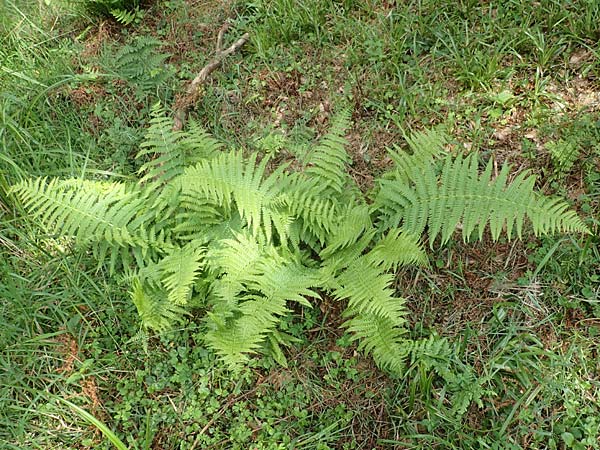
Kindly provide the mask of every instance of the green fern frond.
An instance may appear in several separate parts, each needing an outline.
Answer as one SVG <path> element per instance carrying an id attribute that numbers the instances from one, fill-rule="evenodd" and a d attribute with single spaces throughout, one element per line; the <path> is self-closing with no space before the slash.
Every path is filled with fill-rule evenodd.
<path id="1" fill-rule="evenodd" d="M 308 268 L 294 261 L 289 257 L 282 257 L 273 250 L 266 254 L 256 266 L 254 271 L 249 277 L 246 286 L 249 291 L 257 291 L 262 293 L 266 297 L 272 299 L 281 299 L 285 301 L 293 301 L 307 307 L 312 307 L 306 297 L 319 299 L 320 297 L 318 293 L 311 289 L 319 285 L 319 273 L 317 270 Z"/>
<path id="2" fill-rule="evenodd" d="M 255 153 L 245 162 L 240 152 L 233 152 L 219 155 L 209 160 L 202 161 L 191 168 L 186 169 L 180 180 L 180 184 L 183 196 L 195 196 L 202 195 L 217 205 L 221 205 L 226 209 L 231 209 L 231 204 L 234 200 L 236 209 L 256 236 L 262 227 L 268 240 L 271 238 L 273 222 L 282 223 L 277 216 L 278 196 L 283 182 L 285 166 L 281 166 L 269 175 L 265 177 L 265 171 L 268 160 L 264 159 L 257 165 Z"/>
<path id="3" fill-rule="evenodd" d="M 193 286 L 198 276 L 203 265 L 203 255 L 205 249 L 194 242 L 192 242 L 182 248 L 178 248 L 174 249 L 161 260 L 160 265 L 162 273 L 162 281 L 168 293 L 168 301 L 175 305 L 185 305 L 191 296 Z"/>
<path id="4" fill-rule="evenodd" d="M 132 81 L 141 81 L 151 79 L 157 75 L 152 72 L 162 64 L 168 55 L 160 53 L 158 50 L 162 45 L 161 41 L 150 36 L 138 36 L 132 44 L 123 46 L 115 56 L 115 63 L 118 74 L 127 80 Z"/>
<path id="5" fill-rule="evenodd" d="M 413 132 L 409 135 L 403 135 L 409 147 L 415 160 L 424 163 L 438 156 L 443 153 L 444 147 L 448 141 L 448 135 L 440 128 L 421 131 L 417 131 Z"/>
<path id="6" fill-rule="evenodd" d="M 113 69 L 117 76 L 126 81 L 135 89 L 135 95 L 138 100 L 145 100 L 148 95 L 155 96 L 159 87 L 170 77 L 175 73 L 165 62 L 169 55 L 161 52 L 162 42 L 150 36 L 137 36 L 133 43 L 124 46 L 116 53 L 112 59 Z"/>
<path id="7" fill-rule="evenodd" d="M 410 365 L 418 364 L 423 365 L 428 369 L 437 368 L 439 373 L 443 376 L 447 376 L 446 372 L 449 361 L 453 352 L 452 348 L 448 340 L 435 335 L 429 337 L 412 341 L 410 345 Z"/>
<path id="8" fill-rule="evenodd" d="M 236 202 L 237 208 L 242 218 L 246 220 L 250 229 L 252 229 L 254 235 L 258 235 L 259 226 L 264 225 L 267 231 L 266 235 L 269 240 L 271 236 L 272 212 L 271 205 L 279 191 L 278 180 L 283 174 L 286 166 L 281 166 L 266 178 L 264 178 L 265 170 L 269 159 L 265 158 L 257 165 L 256 160 L 257 155 L 253 154 L 246 163 L 242 178 L 233 185 L 233 194 Z"/>
<path id="9" fill-rule="evenodd" d="M 482 386 L 486 378 L 477 375 L 472 367 L 464 364 L 457 356 L 457 345 L 451 345 L 448 339 L 434 335 L 429 337 L 409 342 L 410 350 L 410 366 L 419 370 L 433 371 L 443 380 L 444 388 L 449 394 L 451 407 L 449 413 L 454 417 L 459 417 L 465 414 L 472 401 L 480 403 L 482 396 L 489 393 Z"/>
<path id="10" fill-rule="evenodd" d="M 335 276 L 355 262 L 355 261 L 364 256 L 365 251 L 370 247 L 376 234 L 375 230 L 371 229 L 364 232 L 362 236 L 354 243 L 348 246 L 338 250 L 332 254 L 328 254 L 321 262 L 322 280 L 322 286 L 327 289 L 335 289 L 340 285 L 336 283 Z"/>
<path id="11" fill-rule="evenodd" d="M 358 349 L 368 355 L 371 354 L 374 360 L 380 368 L 387 370 L 396 375 L 401 375 L 405 371 L 406 358 L 409 354 L 411 341 L 402 338 L 402 334 L 406 331 L 397 326 L 393 321 L 375 314 L 363 313 L 355 315 L 352 319 L 345 322 L 343 326 L 350 332 L 353 340 L 358 342 Z M 349 310 L 346 315 L 350 315 L 354 312 Z"/>
<path id="12" fill-rule="evenodd" d="M 150 155 L 149 160 L 142 165 L 138 172 L 144 176 L 139 180 L 143 183 L 153 181 L 162 184 L 166 183 L 182 173 L 186 165 L 185 155 L 182 148 L 179 144 L 183 133 L 172 130 L 172 120 L 167 117 L 163 108 L 157 104 L 152 108 L 152 117 L 150 121 L 150 126 L 146 132 L 144 141 L 140 146 L 141 149 L 136 156 L 136 159 L 141 160 Z"/>
<path id="13" fill-rule="evenodd" d="M 383 317 L 390 320 L 397 326 L 402 326 L 405 322 L 404 317 L 406 313 L 404 306 L 404 300 L 394 296 L 395 291 L 391 286 L 394 279 L 394 275 L 383 272 L 380 268 L 372 266 L 364 256 L 356 260 L 336 278 L 340 286 L 334 290 L 335 297 L 339 299 L 348 299 L 348 308 L 361 314 L 367 313 Z"/>
<path id="14" fill-rule="evenodd" d="M 110 13 L 115 19 L 115 20 L 123 25 L 129 25 L 134 22 L 136 18 L 139 14 L 139 9 L 137 8 L 133 10 L 119 9 L 111 9 Z"/>
<path id="15" fill-rule="evenodd" d="M 272 299 L 257 295 L 248 294 L 240 299 L 239 311 L 242 316 L 228 323 L 225 327 L 209 330 L 205 336 L 205 341 L 230 366 L 236 366 L 246 361 L 248 357 L 247 354 L 254 353 L 261 347 L 266 335 L 274 329 L 277 324 L 279 317 L 290 311 L 285 306 L 285 301 L 281 299 Z"/>
<path id="16" fill-rule="evenodd" d="M 250 275 L 256 266 L 264 250 L 263 244 L 246 233 L 239 233 L 235 235 L 235 239 L 226 239 L 219 241 L 218 246 L 210 250 L 207 256 L 211 266 L 231 278 L 239 280 L 246 280 Z"/>
<path id="17" fill-rule="evenodd" d="M 151 289 L 146 289 L 137 277 L 132 283 L 132 289 L 130 293 L 132 300 L 136 307 L 141 320 L 144 327 L 159 332 L 164 332 L 171 328 L 174 323 L 181 322 L 186 313 L 184 309 L 170 302 L 163 293 L 155 291 Z"/>
<path id="18" fill-rule="evenodd" d="M 244 166 L 241 152 L 230 152 L 221 154 L 210 160 L 202 161 L 191 167 L 186 168 L 183 174 L 177 182 L 183 196 L 188 196 L 192 198 L 200 195 L 207 199 L 215 205 L 219 205 L 226 209 L 230 209 L 233 197 L 234 184 L 239 184 L 244 172 Z"/>
<path id="19" fill-rule="evenodd" d="M 558 176 L 561 177 L 569 173 L 572 169 L 580 154 L 581 150 L 576 141 L 572 140 L 559 139 L 558 141 L 553 141 L 545 143 L 545 147 L 550 154 L 553 164 Z"/>
<path id="20" fill-rule="evenodd" d="M 368 205 L 360 205 L 350 204 L 342 216 L 338 218 L 338 222 L 334 230 L 330 234 L 330 238 L 327 246 L 321 251 L 320 256 L 326 258 L 338 250 L 354 243 L 360 238 L 365 231 L 372 229 L 372 224 Z"/>
<path id="21" fill-rule="evenodd" d="M 288 182 L 282 189 L 280 200 L 290 215 L 300 220 L 299 227 L 304 236 L 302 240 L 318 242 L 321 246 L 326 244 L 333 231 L 338 225 L 342 209 L 341 205 L 335 200 L 322 195 L 322 187 L 317 179 L 308 179 L 302 174 L 294 174 L 288 178 Z"/>
<path id="22" fill-rule="evenodd" d="M 261 249 L 253 245 L 251 240 L 239 235 L 238 240 L 227 244 L 219 253 L 221 258 L 216 261 L 227 261 L 226 277 L 222 278 L 227 284 L 220 283 L 219 297 L 227 303 L 226 307 L 216 308 L 210 316 L 212 328 L 205 338 L 210 346 L 230 364 L 239 364 L 247 359 L 247 353 L 253 353 L 264 344 L 266 337 L 274 332 L 280 317 L 288 312 L 286 305 L 289 300 L 310 307 L 307 297 L 320 298 L 312 288 L 319 285 L 319 274 L 317 270 L 305 267 L 289 256 L 280 255 L 272 245 Z M 248 250 L 251 255 L 241 266 L 231 259 L 235 254 L 239 260 L 245 256 L 241 251 Z M 239 295 L 236 300 L 232 302 L 231 297 Z M 236 249 L 229 249 L 233 245 Z"/>
<path id="23" fill-rule="evenodd" d="M 508 182 L 509 166 L 505 164 L 496 178 L 492 177 L 492 162 L 488 163 L 484 172 L 479 175 L 477 155 L 447 157 L 439 176 L 435 168 L 430 165 L 412 168 L 408 173 L 409 183 L 405 183 L 400 178 L 380 180 L 380 188 L 375 204 L 381 215 L 382 222 L 392 227 L 402 224 L 404 229 L 420 236 L 427 225 L 431 244 L 439 234 L 442 244 L 448 241 L 457 228 L 462 228 L 462 236 L 466 241 L 476 229 L 480 240 L 488 223 L 493 240 L 497 240 L 504 229 L 509 239 L 513 234 L 513 229 L 520 238 L 525 218 L 529 219 L 536 235 L 561 231 L 587 232 L 587 228 L 574 212 L 568 210 L 568 206 L 564 201 L 540 196 L 534 190 L 535 178 L 526 172 L 519 174 L 512 182 Z"/>
<path id="24" fill-rule="evenodd" d="M 202 160 L 211 158 L 221 151 L 223 147 L 223 144 L 209 134 L 197 121 L 190 119 L 187 126 L 187 130 L 180 142 L 184 153 L 187 157 L 186 161 L 187 165 L 192 165 Z"/>
<path id="25" fill-rule="evenodd" d="M 444 147 L 448 140 L 448 136 L 440 129 L 430 130 L 413 132 L 411 135 L 405 135 L 404 138 L 408 145 L 411 153 L 407 152 L 395 145 L 392 149 L 388 149 L 388 153 L 395 164 L 395 170 L 387 175 L 392 175 L 396 178 L 408 183 L 408 177 L 414 167 L 422 167 L 432 164 L 434 160 L 444 153 Z"/>
<path id="26" fill-rule="evenodd" d="M 222 144 L 211 136 L 195 121 L 191 121 L 187 132 L 174 131 L 172 118 L 168 117 L 165 109 L 157 104 L 152 107 L 150 124 L 145 136 L 144 142 L 140 145 L 141 149 L 135 158 L 141 160 L 149 158 L 142 166 L 139 171 L 143 175 L 141 182 L 153 181 L 163 184 L 182 174 L 185 168 L 212 157 L 222 148 Z"/>
<path id="27" fill-rule="evenodd" d="M 217 277 L 211 289 L 210 303 L 212 307 L 211 319 L 215 323 L 225 326 L 225 320 L 232 316 L 237 311 L 238 297 L 244 290 L 245 284 L 252 275 L 264 251 L 264 246 L 246 232 L 235 233 L 233 239 L 221 239 L 209 249 L 206 256 L 209 270 Z"/>
<path id="28" fill-rule="evenodd" d="M 313 153 L 308 161 L 308 167 L 305 171 L 307 175 L 318 179 L 322 189 L 331 189 L 334 193 L 341 194 L 349 178 L 345 166 L 351 163 L 351 159 L 345 149 L 345 147 L 348 143 L 344 136 L 347 130 L 350 126 L 351 115 L 349 110 L 341 110 L 333 119 L 329 131 L 315 148 Z"/>
<path id="29" fill-rule="evenodd" d="M 394 276 L 384 272 L 385 265 L 392 266 L 401 258 L 396 255 L 392 257 L 377 247 L 375 253 L 358 257 L 334 279 L 337 285 L 333 291 L 334 296 L 339 299 L 348 299 L 348 305 L 343 316 L 352 318 L 343 325 L 354 335 L 353 340 L 359 340 L 359 348 L 367 354 L 372 354 L 375 361 L 379 366 L 395 373 L 400 373 L 410 348 L 402 337 L 405 332 L 405 318 L 406 313 L 405 300 L 394 295 L 395 291 L 392 287 Z M 401 234 L 391 233 L 387 240 L 392 241 Z"/>
<path id="30" fill-rule="evenodd" d="M 392 229 L 382 238 L 377 243 L 372 250 L 370 250 L 366 257 L 370 264 L 380 267 L 383 271 L 396 270 L 400 266 L 415 264 L 418 265 L 426 265 L 428 260 L 426 254 L 419 241 L 419 238 L 400 229 Z"/>
<path id="31" fill-rule="evenodd" d="M 146 206 L 146 201 L 137 188 L 123 183 L 96 182 L 90 181 L 37 178 L 24 181 L 12 187 L 12 192 L 16 194 L 22 202 L 24 207 L 34 218 L 38 219 L 47 227 L 64 235 L 71 236 L 81 245 L 94 241 L 106 241 L 117 246 L 135 246 L 146 247 L 154 244 L 139 235 L 139 230 L 130 226 L 136 217 Z"/>
<path id="32" fill-rule="evenodd" d="M 219 224 L 224 223 L 224 218 L 218 210 L 213 205 L 199 203 L 195 204 L 191 203 L 187 203 L 182 211 L 178 212 L 176 216 L 177 224 L 173 230 L 179 240 L 207 240 L 206 232 L 208 227 Z"/>

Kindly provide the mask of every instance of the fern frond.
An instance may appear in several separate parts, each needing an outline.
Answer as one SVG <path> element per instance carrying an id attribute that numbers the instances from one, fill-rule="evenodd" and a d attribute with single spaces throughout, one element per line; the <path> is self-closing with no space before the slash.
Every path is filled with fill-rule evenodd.
<path id="1" fill-rule="evenodd" d="M 259 227 L 263 224 L 266 228 L 266 236 L 270 240 L 271 234 L 272 217 L 273 212 L 270 207 L 272 203 L 279 191 L 278 180 L 283 173 L 285 166 L 281 166 L 273 173 L 263 180 L 268 159 L 265 158 L 256 166 L 256 154 L 253 154 L 246 163 L 244 170 L 243 177 L 235 182 L 233 186 L 233 194 L 241 217 L 246 220 L 254 235 L 258 234 Z"/>
<path id="2" fill-rule="evenodd" d="M 240 299 L 239 311 L 242 316 L 228 323 L 225 327 L 209 330 L 205 336 L 205 342 L 229 365 L 234 367 L 246 361 L 249 353 L 255 353 L 261 346 L 266 336 L 276 325 L 279 317 L 290 311 L 285 306 L 285 301 L 271 299 L 258 295 L 246 295 Z"/>
<path id="3" fill-rule="evenodd" d="M 394 276 L 385 272 L 385 266 L 393 266 L 399 258 L 396 254 L 394 258 L 379 249 L 375 253 L 359 256 L 348 267 L 335 277 L 336 285 L 333 290 L 334 296 L 339 299 L 348 299 L 348 304 L 343 317 L 353 317 L 344 324 L 353 335 L 353 340 L 359 340 L 359 348 L 372 355 L 376 363 L 381 367 L 396 373 L 400 373 L 406 356 L 410 348 L 402 337 L 405 332 L 405 318 L 406 313 L 405 300 L 395 296 L 395 291 L 392 287 Z M 397 237 L 396 233 L 391 233 L 388 241 L 393 242 L 392 238 Z"/>
<path id="4" fill-rule="evenodd" d="M 483 395 L 488 394 L 482 385 L 486 379 L 477 375 L 472 367 L 461 362 L 457 355 L 457 345 L 451 345 L 448 339 L 434 335 L 410 342 L 410 365 L 426 371 L 433 371 L 443 380 L 444 388 L 450 395 L 450 413 L 454 417 L 460 417 L 465 413 L 472 402 L 480 402 Z"/>
<path id="5" fill-rule="evenodd" d="M 264 250 L 263 245 L 257 240 L 246 233 L 239 233 L 235 235 L 235 239 L 226 239 L 219 241 L 218 246 L 210 250 L 207 255 L 210 265 L 221 273 L 233 278 L 246 281 L 256 266 Z"/>
<path id="6" fill-rule="evenodd" d="M 219 210 L 210 204 L 195 203 L 190 202 L 182 204 L 182 210 L 176 214 L 177 224 L 173 230 L 179 240 L 207 240 L 206 232 L 208 227 L 222 223 L 225 221 Z"/>
<path id="7" fill-rule="evenodd" d="M 223 144 L 209 134 L 197 121 L 190 119 L 187 126 L 187 130 L 180 142 L 180 144 L 183 148 L 184 153 L 187 157 L 186 164 L 191 165 L 195 164 L 200 161 L 206 159 L 210 159 L 222 150 Z"/>
<path id="8" fill-rule="evenodd" d="M 252 232 L 257 235 L 260 229 L 264 229 L 267 239 L 271 238 L 273 223 L 280 224 L 283 219 L 279 220 L 277 211 L 278 197 L 283 182 L 285 166 L 281 166 L 269 175 L 265 176 L 267 160 L 263 159 L 260 163 L 256 163 L 257 155 L 253 153 L 248 160 L 244 161 L 240 152 L 234 152 L 225 154 L 221 154 L 212 159 L 203 161 L 185 171 L 180 180 L 182 195 L 192 197 L 202 195 L 217 205 L 221 205 L 226 209 L 230 209 L 232 201 L 235 201 L 235 206 L 240 215 L 247 223 Z"/>
<path id="9" fill-rule="evenodd" d="M 374 360 L 380 368 L 387 370 L 396 375 L 401 375 L 405 369 L 406 359 L 410 350 L 410 341 L 402 338 L 404 330 L 398 327 L 393 321 L 375 314 L 361 313 L 352 318 L 343 324 L 352 335 L 352 340 L 358 341 L 358 349 L 368 355 L 371 354 Z M 349 310 L 346 315 L 351 315 L 353 311 Z"/>
<path id="10" fill-rule="evenodd" d="M 134 22 L 139 13 L 139 9 L 136 8 L 135 10 L 117 9 L 111 9 L 110 13 L 115 19 L 115 20 L 123 25 L 129 25 Z"/>
<path id="11" fill-rule="evenodd" d="M 394 296 L 395 291 L 391 286 L 394 279 L 393 275 L 383 272 L 380 268 L 372 266 L 365 257 L 356 260 L 335 279 L 339 284 L 338 288 L 334 290 L 335 297 L 339 299 L 348 299 L 348 308 L 361 314 L 366 313 L 380 316 L 392 321 L 397 326 L 402 326 L 405 322 L 404 317 L 406 313 L 404 306 L 404 300 Z"/>
<path id="12" fill-rule="evenodd" d="M 230 209 L 233 198 L 232 196 L 234 183 L 239 183 L 243 176 L 244 170 L 243 160 L 241 152 L 231 152 L 229 153 L 223 153 L 210 160 L 202 161 L 192 167 L 186 168 L 183 174 L 178 181 L 179 188 L 184 196 L 194 197 L 200 195 L 207 199 L 214 204 L 219 205 L 226 209 Z"/>
<path id="13" fill-rule="evenodd" d="M 513 229 L 520 238 L 525 218 L 529 219 L 536 235 L 561 231 L 587 232 L 587 228 L 573 211 L 568 211 L 568 206 L 564 201 L 540 196 L 534 190 L 535 178 L 527 172 L 522 172 L 512 182 L 508 182 L 509 166 L 505 164 L 496 178 L 492 178 L 492 162 L 488 163 L 484 172 L 480 175 L 478 169 L 477 155 L 447 157 L 439 177 L 431 165 L 410 168 L 408 173 L 409 184 L 399 178 L 381 180 L 375 208 L 380 209 L 382 222 L 389 226 L 398 226 L 401 222 L 406 230 L 419 235 L 428 227 L 431 246 L 439 234 L 442 244 L 448 241 L 460 224 L 463 239 L 467 240 L 476 229 L 480 240 L 488 223 L 493 240 L 497 240 L 504 229 L 509 239 L 513 234 Z"/>
<path id="14" fill-rule="evenodd" d="M 176 305 L 185 305 L 191 296 L 193 286 L 198 276 L 203 265 L 203 254 L 205 249 L 194 242 L 192 242 L 182 248 L 178 248 L 174 249 L 161 260 L 160 265 L 162 273 L 162 282 L 168 293 L 168 301 Z"/>
<path id="15" fill-rule="evenodd" d="M 149 80 L 157 75 L 152 72 L 164 62 L 168 55 L 159 53 L 158 49 L 163 45 L 161 41 L 150 36 L 138 36 L 133 44 L 123 46 L 115 56 L 116 69 L 121 76 L 127 80 L 132 81 L 140 81 Z"/>
<path id="16" fill-rule="evenodd" d="M 360 205 L 350 204 L 342 216 L 338 218 L 338 222 L 334 230 L 330 234 L 330 238 L 327 246 L 321 251 L 320 256 L 326 258 L 338 250 L 354 243 L 362 236 L 363 232 L 372 228 L 372 224 L 368 205 Z"/>
<path id="17" fill-rule="evenodd" d="M 137 277 L 132 283 L 132 289 L 130 293 L 132 300 L 136 307 L 143 326 L 158 332 L 164 332 L 171 328 L 173 324 L 182 321 L 186 311 L 180 307 L 167 300 L 166 296 L 151 289 L 146 289 Z"/>
<path id="18" fill-rule="evenodd" d="M 182 173 L 186 165 L 185 155 L 182 147 L 179 143 L 182 137 L 183 133 L 172 130 L 172 120 L 167 117 L 165 111 L 161 106 L 157 104 L 152 109 L 152 117 L 150 121 L 150 126 L 146 132 L 144 141 L 140 146 L 140 150 L 136 156 L 136 159 L 140 160 L 149 155 L 150 159 L 142 165 L 139 171 L 143 176 L 140 181 L 143 183 L 150 181 L 154 181 L 160 184 L 164 184 Z"/>
<path id="19" fill-rule="evenodd" d="M 448 136 L 442 129 L 438 128 L 439 129 L 431 129 L 423 131 L 417 131 L 413 132 L 409 135 L 405 135 L 404 137 L 412 152 L 412 156 L 416 162 L 418 161 L 424 163 L 438 156 L 443 153 L 444 147 L 448 141 Z"/>
<path id="20" fill-rule="evenodd" d="M 581 149 L 576 141 L 560 139 L 557 141 L 545 143 L 545 147 L 551 156 L 554 167 L 559 177 L 565 176 L 567 174 L 571 171 L 580 154 Z"/>
<path id="21" fill-rule="evenodd" d="M 142 183 L 152 181 L 163 184 L 182 174 L 185 168 L 212 157 L 221 149 L 222 144 L 211 136 L 195 121 L 191 121 L 187 132 L 173 131 L 173 122 L 164 108 L 157 104 L 152 107 L 150 125 L 146 133 L 144 141 L 140 146 L 141 149 L 135 158 L 139 160 L 149 158 L 141 167 L 139 172 L 144 175 L 141 179 Z"/>
<path id="22" fill-rule="evenodd" d="M 388 149 L 388 153 L 395 164 L 395 169 L 392 173 L 395 178 L 408 182 L 408 177 L 414 167 L 423 167 L 429 164 L 434 164 L 433 161 L 443 154 L 445 145 L 448 140 L 448 136 L 441 129 L 418 131 L 404 137 L 412 153 L 407 152 L 395 145 L 392 149 Z"/>
<path id="23" fill-rule="evenodd" d="M 106 241 L 117 246 L 133 246 L 148 247 L 154 243 L 145 239 L 131 225 L 138 213 L 146 207 L 145 200 L 136 187 L 122 183 L 96 182 L 90 181 L 37 178 L 24 181 L 13 186 L 12 190 L 22 202 L 24 207 L 34 218 L 38 219 L 47 227 L 55 231 L 75 238 L 77 243 L 81 245 L 94 241 Z"/>
<path id="24" fill-rule="evenodd" d="M 304 236 L 303 240 L 311 240 L 318 243 L 322 246 L 326 244 L 332 232 L 338 225 L 342 209 L 341 205 L 335 200 L 322 195 L 322 187 L 317 179 L 308 179 L 301 174 L 291 175 L 280 196 L 280 201 L 291 216 L 300 220 L 299 227 Z"/>
<path id="25" fill-rule="evenodd" d="M 119 77 L 128 82 L 135 88 L 135 94 L 137 99 L 141 101 L 149 95 L 155 95 L 158 89 L 174 72 L 165 62 L 169 55 L 161 52 L 162 42 L 150 36 L 137 36 L 133 43 L 123 46 L 116 54 L 113 60 L 114 70 Z M 129 19 L 124 16 L 124 19 Z"/>
<path id="26" fill-rule="evenodd" d="M 273 332 L 281 316 L 288 312 L 286 305 L 287 301 L 294 301 L 307 306 L 311 305 L 305 297 L 319 297 L 311 288 L 318 284 L 317 272 L 274 253 L 273 249 L 261 257 L 246 274 L 243 290 L 248 293 L 240 296 L 236 302 L 236 313 L 228 315 L 231 319 L 211 315 L 213 329 L 206 334 L 206 341 L 227 363 L 234 366 L 247 360 L 247 353 L 252 353 L 262 346 L 266 336 Z"/>
<path id="27" fill-rule="evenodd" d="M 434 369 L 442 376 L 446 378 L 451 375 L 447 373 L 449 362 L 453 352 L 452 348 L 448 340 L 435 335 L 432 335 L 426 338 L 411 341 L 410 346 L 410 365 L 418 364 L 424 366 L 427 370 Z"/>
<path id="28" fill-rule="evenodd" d="M 427 265 L 427 256 L 419 241 L 418 237 L 405 232 L 401 229 L 392 229 L 382 238 L 377 243 L 371 251 L 365 256 L 371 265 L 381 267 L 382 270 L 387 271 L 391 269 L 396 270 L 400 266 L 415 264 L 418 265 Z"/>
<path id="29" fill-rule="evenodd" d="M 267 298 L 276 300 L 281 299 L 285 301 L 293 301 L 307 307 L 312 307 L 307 297 L 320 299 L 320 295 L 312 289 L 310 289 L 319 285 L 319 274 L 317 270 L 306 267 L 288 258 L 285 258 L 277 254 L 273 250 L 266 254 L 256 266 L 255 271 L 248 278 L 246 286 L 249 291 L 259 291 Z"/>
<path id="30" fill-rule="evenodd" d="M 307 162 L 308 166 L 305 173 L 311 177 L 317 178 L 323 189 L 331 189 L 334 193 L 341 194 L 349 178 L 345 166 L 351 163 L 351 159 L 345 149 L 345 147 L 348 143 L 344 136 L 347 130 L 350 126 L 351 115 L 349 110 L 343 110 L 333 117 L 331 126 L 328 132 L 321 140 L 319 144 L 315 148 L 313 153 Z"/>
<path id="31" fill-rule="evenodd" d="M 371 244 L 375 235 L 375 230 L 371 229 L 366 231 L 356 242 L 348 246 L 338 250 L 332 254 L 328 254 L 322 261 L 321 265 L 322 277 L 322 286 L 327 289 L 334 289 L 340 285 L 336 283 L 336 275 L 351 265 L 357 260 L 362 257 L 365 251 Z"/>

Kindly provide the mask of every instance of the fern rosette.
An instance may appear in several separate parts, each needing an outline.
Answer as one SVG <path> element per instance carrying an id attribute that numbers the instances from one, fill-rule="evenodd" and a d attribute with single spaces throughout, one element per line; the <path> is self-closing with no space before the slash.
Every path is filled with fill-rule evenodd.
<path id="1" fill-rule="evenodd" d="M 278 327 L 282 317 L 289 314 L 294 304 L 308 308 L 325 294 L 345 304 L 344 325 L 364 352 L 370 354 L 381 367 L 395 374 L 403 373 L 407 356 L 426 352 L 432 345 L 408 338 L 405 301 L 395 290 L 395 271 L 406 265 L 427 265 L 427 257 L 419 239 L 425 232 L 432 246 L 438 237 L 442 245 L 460 228 L 464 239 L 481 238 L 488 228 L 493 239 L 523 235 L 526 218 L 531 222 L 534 233 L 587 232 L 586 227 L 565 202 L 540 195 L 534 189 L 535 179 L 524 171 L 509 182 L 510 168 L 505 165 L 495 177 L 490 162 L 480 174 L 478 154 L 452 156 L 444 154 L 445 136 L 439 132 L 415 133 L 406 139 L 411 152 L 396 149 L 390 152 L 396 166 L 377 181 L 375 191 L 365 196 L 346 171 L 350 162 L 344 135 L 351 122 L 347 110 L 337 115 L 329 131 L 303 162 L 304 170 L 292 172 L 286 164 L 269 171 L 269 157 L 227 150 L 193 121 L 186 132 L 174 131 L 163 110 L 156 108 L 138 157 L 141 167 L 138 182 L 116 182 L 38 178 L 24 181 L 11 188 L 28 212 L 49 231 L 71 237 L 80 248 L 91 248 L 101 263 L 108 258 L 112 272 L 123 270 L 131 281 L 130 294 L 145 328 L 161 333 L 182 320 L 192 307 L 205 311 L 205 342 L 232 367 L 244 363 L 250 354 L 271 348 L 279 361 L 285 362 L 278 344 L 284 341 Z M 436 370 L 450 378 L 440 365 Z"/>

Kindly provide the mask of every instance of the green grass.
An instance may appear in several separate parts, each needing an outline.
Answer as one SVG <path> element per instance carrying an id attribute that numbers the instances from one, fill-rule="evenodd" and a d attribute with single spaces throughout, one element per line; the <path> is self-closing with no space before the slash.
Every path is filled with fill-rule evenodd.
<path id="1" fill-rule="evenodd" d="M 449 341 L 443 362 L 425 359 L 408 364 L 405 378 L 391 380 L 335 331 L 341 321 L 334 303 L 326 301 L 313 311 L 299 310 L 286 324 L 287 332 L 299 341 L 286 350 L 288 368 L 258 356 L 241 373 L 231 374 L 201 343 L 202 324 L 192 318 L 179 329 L 161 336 L 142 336 L 125 287 L 113 282 L 84 254 L 73 253 L 68 244 L 26 222 L 6 187 L 24 176 L 39 175 L 104 179 L 118 172 L 132 177 L 137 168 L 133 160 L 155 102 L 170 107 L 185 85 L 212 56 L 218 30 L 227 17 L 232 25 L 226 36 L 227 46 L 248 30 L 251 42 L 216 71 L 192 110 L 192 116 L 228 145 L 273 152 L 278 161 L 306 151 L 305 143 L 323 134 L 334 108 L 344 100 L 352 106 L 354 125 L 350 133 L 353 176 L 366 186 L 390 164 L 383 147 L 402 142 L 403 132 L 442 124 L 455 139 L 448 148 L 454 152 L 480 150 L 484 156 L 537 172 L 541 188 L 568 196 L 597 234 L 600 191 L 597 89 L 600 6 L 597 1 L 544 0 L 537 2 L 422 1 L 418 2 L 288 1 L 222 2 L 217 6 L 180 0 L 147 2 L 137 22 L 124 26 L 84 14 L 72 3 L 3 0 L 0 8 L 0 358 L 0 441 L 6 449 L 113 448 L 100 431 L 104 425 L 129 448 L 155 448 L 360 449 L 383 448 L 430 449 L 600 449 L 600 384 L 598 380 L 600 260 L 597 235 L 530 239 L 521 246 L 510 242 L 467 247 L 455 240 L 432 255 L 430 268 L 399 273 L 398 284 L 408 292 L 413 336 L 439 335 Z M 465 392 L 475 392 L 474 400 L 461 409 L 434 367 L 451 367 Z M 142 55 L 143 62 L 127 61 L 125 48 Z M 159 40 L 148 54 L 141 47 L 149 38 Z M 96 423 L 82 411 L 55 399 L 59 396 L 94 416 Z"/>

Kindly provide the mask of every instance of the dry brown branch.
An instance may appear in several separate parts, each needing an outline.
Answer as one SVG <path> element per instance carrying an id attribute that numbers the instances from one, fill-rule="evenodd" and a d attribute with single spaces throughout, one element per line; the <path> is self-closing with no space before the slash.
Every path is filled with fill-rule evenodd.
<path id="1" fill-rule="evenodd" d="M 173 131 L 179 131 L 182 129 L 186 119 L 189 108 L 194 104 L 197 99 L 200 86 L 205 83 L 212 72 L 221 65 L 224 59 L 228 56 L 238 51 L 249 39 L 249 34 L 245 33 L 242 37 L 225 50 L 222 50 L 224 36 L 230 25 L 226 23 L 220 30 L 217 39 L 215 54 L 214 58 L 206 64 L 194 79 L 189 84 L 183 97 L 179 98 L 176 102 L 174 117 Z"/>
<path id="2" fill-rule="evenodd" d="M 216 48 L 216 54 L 218 54 L 222 52 L 223 48 L 223 44 L 224 36 L 226 32 L 229 28 L 229 23 L 226 22 L 221 28 L 219 31 L 217 39 Z"/>

